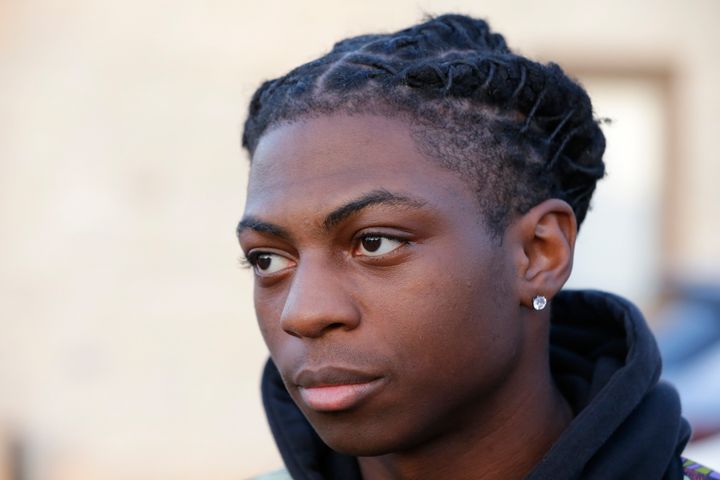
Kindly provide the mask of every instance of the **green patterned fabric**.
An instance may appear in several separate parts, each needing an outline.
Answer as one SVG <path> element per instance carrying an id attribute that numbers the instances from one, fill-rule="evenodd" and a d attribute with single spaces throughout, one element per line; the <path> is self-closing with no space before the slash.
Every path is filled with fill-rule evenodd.
<path id="1" fill-rule="evenodd" d="M 682 458 L 684 475 L 684 480 L 720 480 L 720 473 L 702 465 L 690 459 Z"/>

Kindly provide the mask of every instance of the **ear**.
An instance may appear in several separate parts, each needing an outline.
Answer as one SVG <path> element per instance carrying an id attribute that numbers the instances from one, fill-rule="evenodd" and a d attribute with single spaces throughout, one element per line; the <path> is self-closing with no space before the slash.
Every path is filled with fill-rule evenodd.
<path id="1" fill-rule="evenodd" d="M 557 199 L 549 199 L 539 204 L 515 221 L 508 230 L 515 254 L 519 285 L 520 303 L 532 310 L 532 299 L 537 295 L 543 295 L 549 300 L 560 290 L 569 277 L 572 269 L 575 242 L 577 233 L 577 222 L 572 208 L 564 201 Z"/>

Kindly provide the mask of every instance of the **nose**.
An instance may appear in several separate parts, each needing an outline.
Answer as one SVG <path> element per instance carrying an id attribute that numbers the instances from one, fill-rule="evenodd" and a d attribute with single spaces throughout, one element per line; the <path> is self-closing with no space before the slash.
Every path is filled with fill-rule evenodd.
<path id="1" fill-rule="evenodd" d="M 314 338 L 320 337 L 331 331 L 338 330 L 354 330 L 360 323 L 360 313 L 343 279 L 342 267 L 328 263 L 315 262 L 307 257 L 305 261 L 301 260 L 296 268 L 280 319 L 282 329 L 289 334 L 297 337 Z"/>

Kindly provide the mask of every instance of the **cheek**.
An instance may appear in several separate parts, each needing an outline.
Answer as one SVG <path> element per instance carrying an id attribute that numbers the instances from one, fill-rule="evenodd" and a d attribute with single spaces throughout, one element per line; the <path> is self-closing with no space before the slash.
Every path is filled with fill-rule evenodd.
<path id="1" fill-rule="evenodd" d="M 272 353 L 287 334 L 283 331 L 280 325 L 280 320 L 284 304 L 285 295 L 281 291 L 272 289 L 268 290 L 259 288 L 256 285 L 254 292 L 254 305 L 259 329 L 268 348 Z"/>
<path id="2" fill-rule="evenodd" d="M 476 369 L 472 374 L 492 376 L 495 365 L 499 370 L 515 356 L 522 336 L 513 306 L 511 280 L 503 267 L 501 259 L 482 252 L 473 257 L 450 255 L 424 258 L 425 262 L 407 273 L 407 279 L 386 284 L 382 296 L 388 300 L 381 306 L 386 346 L 401 365 L 415 377 L 428 379 L 428 372 L 444 372 L 437 380 L 445 382 L 447 375 L 459 375 L 469 369 Z"/>

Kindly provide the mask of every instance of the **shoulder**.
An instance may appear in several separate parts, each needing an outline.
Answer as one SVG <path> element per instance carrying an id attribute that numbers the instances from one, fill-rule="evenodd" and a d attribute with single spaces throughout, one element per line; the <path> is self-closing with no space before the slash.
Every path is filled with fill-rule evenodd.
<path id="1" fill-rule="evenodd" d="M 716 471 L 697 463 L 692 460 L 682 457 L 683 466 L 684 480 L 720 480 L 720 471 Z"/>
<path id="2" fill-rule="evenodd" d="M 279 470 L 263 474 L 253 477 L 248 480 L 292 480 L 292 478 L 286 470 L 282 469 L 283 470 Z"/>

